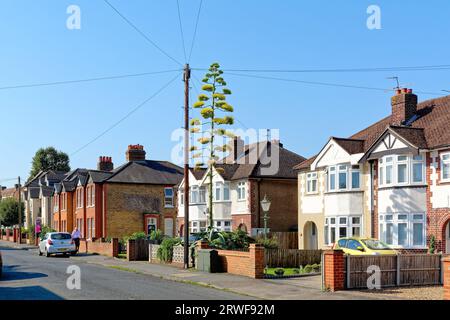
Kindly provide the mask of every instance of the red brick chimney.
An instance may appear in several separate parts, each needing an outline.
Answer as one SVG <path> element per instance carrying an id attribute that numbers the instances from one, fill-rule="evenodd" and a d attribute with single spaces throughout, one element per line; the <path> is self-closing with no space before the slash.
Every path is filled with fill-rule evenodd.
<path id="1" fill-rule="evenodd" d="M 100 155 L 99 160 L 97 165 L 97 169 L 103 171 L 111 171 L 114 169 L 114 165 L 111 157 L 101 156 Z"/>
<path id="2" fill-rule="evenodd" d="M 412 89 L 402 88 L 404 89 L 397 89 L 395 94 L 391 99 L 392 110 L 391 119 L 391 124 L 395 125 L 399 125 L 403 124 L 410 119 L 416 113 L 417 109 L 418 97 L 412 91 Z"/>
<path id="3" fill-rule="evenodd" d="M 126 161 L 130 162 L 135 161 L 145 161 L 146 159 L 146 153 L 143 146 L 138 144 L 139 145 L 129 145 L 127 150 L 126 153 Z"/>

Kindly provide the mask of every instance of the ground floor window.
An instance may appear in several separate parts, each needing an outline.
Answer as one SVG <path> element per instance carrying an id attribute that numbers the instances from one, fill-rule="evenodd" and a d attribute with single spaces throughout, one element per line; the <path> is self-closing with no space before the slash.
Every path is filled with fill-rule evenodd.
<path id="1" fill-rule="evenodd" d="M 425 217 L 425 213 L 385 213 L 379 215 L 379 239 L 389 245 L 397 247 L 405 248 L 424 247 L 426 239 L 425 232 L 426 232 Z"/>
<path id="2" fill-rule="evenodd" d="M 222 231 L 231 231 L 231 221 L 220 220 L 216 220 L 215 222 L 214 220 L 214 226 L 217 230 Z"/>
<path id="3" fill-rule="evenodd" d="M 362 220 L 362 216 L 329 216 L 325 218 L 324 237 L 325 245 L 332 245 L 340 238 L 355 236 L 356 237 L 361 235 Z"/>
<path id="4" fill-rule="evenodd" d="M 82 239 L 84 236 L 84 226 L 83 219 L 78 219 L 76 220 L 77 224 L 77 229 L 80 231 Z"/>

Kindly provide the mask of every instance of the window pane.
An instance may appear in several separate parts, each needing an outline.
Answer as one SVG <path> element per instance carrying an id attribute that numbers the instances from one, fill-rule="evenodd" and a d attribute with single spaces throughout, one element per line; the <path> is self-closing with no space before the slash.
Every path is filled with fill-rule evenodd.
<path id="1" fill-rule="evenodd" d="M 398 216 L 398 220 L 407 220 L 407 215 L 403 214 L 399 215 Z"/>
<path id="2" fill-rule="evenodd" d="M 330 222 L 331 224 L 335 224 L 335 218 L 330 218 Z"/>
<path id="3" fill-rule="evenodd" d="M 360 227 L 353 227 L 352 230 L 352 236 L 353 236 L 357 237 L 360 236 Z"/>
<path id="4" fill-rule="evenodd" d="M 407 157 L 405 156 L 398 156 L 398 161 L 406 161 L 407 159 Z"/>
<path id="5" fill-rule="evenodd" d="M 336 229 L 335 227 L 331 227 L 330 230 L 330 241 L 331 239 L 330 243 L 335 243 L 336 239 Z"/>
<path id="6" fill-rule="evenodd" d="M 407 165 L 405 164 L 399 164 L 398 167 L 398 183 L 403 183 L 407 182 Z"/>
<path id="7" fill-rule="evenodd" d="M 339 230 L 339 236 L 340 238 L 347 237 L 347 227 L 340 227 Z"/>
<path id="8" fill-rule="evenodd" d="M 347 173 L 345 172 L 340 172 L 339 175 L 339 189 L 346 189 L 347 187 Z"/>
<path id="9" fill-rule="evenodd" d="M 413 165 L 413 182 L 422 182 L 423 180 L 423 164 L 421 163 L 416 163 L 414 164 Z"/>
<path id="10" fill-rule="evenodd" d="M 413 156 L 413 160 L 420 161 L 424 160 L 423 159 L 423 156 L 421 155 L 415 155 L 417 156 Z"/>
<path id="11" fill-rule="evenodd" d="M 330 177 L 330 190 L 335 190 L 336 179 L 335 174 L 331 174 Z"/>
<path id="12" fill-rule="evenodd" d="M 414 214 L 413 217 L 414 220 L 422 220 L 423 219 L 423 215 L 421 214 Z"/>
<path id="13" fill-rule="evenodd" d="M 226 201 L 230 200 L 230 198 L 229 185 L 225 184 L 224 187 L 224 196 L 223 194 L 224 199 L 222 199 Z"/>
<path id="14" fill-rule="evenodd" d="M 393 215 L 386 215 L 385 218 L 386 221 L 392 221 L 393 219 Z"/>
<path id="15" fill-rule="evenodd" d="M 421 223 L 414 223 L 413 226 L 413 245 L 417 246 L 422 245 L 423 245 L 423 224 Z"/>
<path id="16" fill-rule="evenodd" d="M 450 179 L 450 163 L 444 163 L 443 166 L 443 179 Z"/>
<path id="17" fill-rule="evenodd" d="M 316 192 L 317 190 L 317 180 L 312 180 L 312 188 L 311 192 Z"/>
<path id="18" fill-rule="evenodd" d="M 405 223 L 399 223 L 398 226 L 398 245 L 406 246 L 407 244 L 407 224 Z"/>
<path id="19" fill-rule="evenodd" d="M 358 171 L 356 172 L 352 172 L 352 188 L 355 189 L 359 189 L 360 187 L 360 172 Z"/>
<path id="20" fill-rule="evenodd" d="M 352 224 L 360 224 L 360 219 L 362 218 L 358 217 L 352 217 Z"/>
<path id="21" fill-rule="evenodd" d="M 339 218 L 339 224 L 347 224 L 347 218 L 346 217 L 343 217 Z"/>
<path id="22" fill-rule="evenodd" d="M 391 223 L 387 223 L 386 226 L 386 238 L 385 240 L 387 244 L 393 244 L 393 224 Z"/>
<path id="23" fill-rule="evenodd" d="M 325 225 L 324 230 L 325 244 L 329 244 L 329 238 L 328 229 L 329 229 L 327 225 L 326 227 Z"/>
<path id="24" fill-rule="evenodd" d="M 384 184 L 384 168 L 382 167 L 380 167 L 379 182 L 380 185 Z"/>
<path id="25" fill-rule="evenodd" d="M 391 184 L 392 182 L 392 165 L 388 165 L 390 166 L 386 166 L 386 184 Z"/>
<path id="26" fill-rule="evenodd" d="M 450 154 L 446 154 L 442 156 L 442 159 L 445 160 L 449 160 L 450 158 Z"/>

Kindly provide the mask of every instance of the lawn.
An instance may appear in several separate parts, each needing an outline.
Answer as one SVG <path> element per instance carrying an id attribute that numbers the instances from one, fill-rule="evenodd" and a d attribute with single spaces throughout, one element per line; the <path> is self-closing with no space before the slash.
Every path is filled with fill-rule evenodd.
<path id="1" fill-rule="evenodd" d="M 284 276 L 292 275 L 296 275 L 300 274 L 299 272 L 295 273 L 294 270 L 300 271 L 299 270 L 298 268 L 283 268 L 285 272 L 284 271 Z M 266 275 L 271 275 L 276 276 L 275 271 L 276 270 L 281 268 L 267 268 L 265 272 Z"/>
<path id="2" fill-rule="evenodd" d="M 264 271 L 266 275 L 275 276 L 282 276 L 303 275 L 313 273 L 320 272 L 320 265 L 306 265 L 308 266 L 297 268 L 268 268 Z M 285 271 L 283 274 L 277 274 L 276 271 L 281 269 Z"/>

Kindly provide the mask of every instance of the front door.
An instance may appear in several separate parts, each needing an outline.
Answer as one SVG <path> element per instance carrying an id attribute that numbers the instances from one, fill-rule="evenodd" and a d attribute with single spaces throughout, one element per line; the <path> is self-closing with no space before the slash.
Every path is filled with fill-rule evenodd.
<path id="1" fill-rule="evenodd" d="M 446 231 L 446 254 L 450 254 L 450 220 L 447 224 Z"/>

